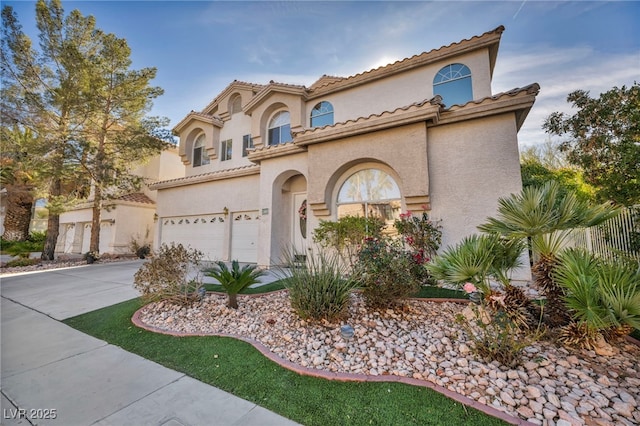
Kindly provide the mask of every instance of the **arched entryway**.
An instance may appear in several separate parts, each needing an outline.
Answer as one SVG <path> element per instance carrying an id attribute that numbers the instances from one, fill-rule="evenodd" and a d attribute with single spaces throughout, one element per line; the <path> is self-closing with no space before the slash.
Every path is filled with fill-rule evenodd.
<path id="1" fill-rule="evenodd" d="M 287 260 L 288 255 L 294 255 L 305 256 L 308 246 L 309 234 L 307 200 L 307 180 L 301 173 L 290 171 L 280 176 L 274 183 L 273 199 L 272 233 L 273 238 L 271 244 L 272 262 L 280 264 Z"/>

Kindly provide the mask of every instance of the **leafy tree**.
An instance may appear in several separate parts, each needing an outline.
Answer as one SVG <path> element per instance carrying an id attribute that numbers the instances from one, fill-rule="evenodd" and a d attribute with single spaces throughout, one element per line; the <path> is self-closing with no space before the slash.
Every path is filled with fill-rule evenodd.
<path id="1" fill-rule="evenodd" d="M 615 87 L 596 98 L 590 97 L 588 91 L 579 90 L 569 94 L 567 99 L 577 111 L 573 116 L 554 111 L 546 120 L 543 127 L 548 133 L 561 136 L 566 134 L 569 139 L 563 142 L 561 147 L 567 154 L 567 160 L 585 170 L 585 180 L 597 188 L 597 197 L 602 201 L 611 200 L 618 204 L 629 206 L 640 203 L 640 83 L 635 83 L 630 87 Z"/>
<path id="2" fill-rule="evenodd" d="M 97 31 L 93 17 L 84 17 L 77 10 L 65 17 L 59 0 L 39 0 L 36 5 L 36 24 L 39 31 L 40 51 L 34 50 L 30 39 L 23 33 L 16 15 L 9 5 L 2 9 L 1 75 L 2 79 L 1 113 L 2 125 L 8 127 L 18 126 L 32 131 L 39 142 L 28 154 L 44 159 L 39 170 L 42 179 L 47 181 L 47 194 L 49 213 L 47 236 L 42 256 L 43 260 L 53 260 L 59 229 L 59 215 L 64 205 L 66 182 L 78 181 L 78 165 L 70 160 L 71 147 L 78 139 L 78 131 L 87 116 L 86 94 L 90 88 L 87 56 L 96 50 Z"/>
<path id="3" fill-rule="evenodd" d="M 140 178 L 131 174 L 132 170 L 131 164 L 143 161 L 147 158 L 162 151 L 167 145 L 172 136 L 168 132 L 162 133 L 160 128 L 167 124 L 166 120 L 155 117 L 145 118 L 144 114 L 150 109 L 152 100 L 163 93 L 162 89 L 150 86 L 150 82 L 156 75 L 156 68 L 145 68 L 141 70 L 131 70 L 130 49 L 124 39 L 120 39 L 111 34 L 106 34 L 101 37 L 100 46 L 95 55 L 89 58 L 92 72 L 91 77 L 91 91 L 89 95 L 91 109 L 88 120 L 84 125 L 80 142 L 76 146 L 76 159 L 92 179 L 93 187 L 93 209 L 90 247 L 91 251 L 99 251 L 100 219 L 102 209 L 106 200 L 138 188 L 140 183 Z"/>
<path id="4" fill-rule="evenodd" d="M 85 17 L 76 9 L 66 16 L 59 0 L 37 0 L 36 19 L 40 42 L 38 52 L 32 48 L 31 41 L 23 32 L 11 7 L 5 6 L 2 11 L 2 125 L 8 127 L 16 126 L 33 131 L 39 142 L 29 154 L 45 160 L 40 165 L 39 174 L 48 187 L 46 191 L 49 214 L 47 236 L 42 259 L 53 260 L 59 229 L 59 216 L 73 197 L 86 197 L 88 184 L 93 186 L 93 222 L 90 250 L 98 252 L 100 215 L 104 199 L 129 191 L 140 183 L 130 175 L 130 165 L 161 151 L 172 136 L 161 128 L 167 123 L 165 119 L 145 117 L 153 99 L 163 93 L 161 89 L 149 86 L 156 73 L 155 69 L 130 70 L 130 50 L 125 41 L 96 29 L 94 17 Z M 107 187 L 112 191 L 105 195 Z"/>
<path id="5" fill-rule="evenodd" d="M 589 201 L 595 201 L 595 188 L 585 181 L 584 173 L 580 168 L 568 163 L 565 153 L 560 150 L 560 145 L 549 140 L 543 144 L 525 148 L 521 153 L 520 158 L 522 179 L 523 187 L 540 186 L 551 180 L 556 181 L 560 186 L 561 197 L 568 192 L 574 192 L 580 200 Z"/>

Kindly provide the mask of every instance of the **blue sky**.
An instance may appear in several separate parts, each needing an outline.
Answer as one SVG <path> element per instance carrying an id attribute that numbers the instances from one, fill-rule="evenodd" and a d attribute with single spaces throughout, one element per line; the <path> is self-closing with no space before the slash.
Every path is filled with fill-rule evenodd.
<path id="1" fill-rule="evenodd" d="M 519 135 L 521 146 L 543 143 L 548 137 L 541 128 L 544 118 L 554 111 L 570 111 L 565 95 L 574 90 L 586 89 L 594 96 L 615 86 L 630 85 L 640 80 L 640 2 L 632 1 L 446 1 L 371 2 L 265 1 L 62 1 L 66 13 L 78 8 L 84 15 L 94 15 L 99 28 L 126 39 L 132 49 L 133 68 L 156 66 L 158 74 L 154 84 L 163 88 L 166 93 L 155 102 L 152 114 L 169 117 L 173 127 L 191 110 L 201 110 L 234 79 L 256 83 L 279 82 L 309 85 L 323 74 L 348 76 L 492 30 L 501 24 L 505 26 L 492 85 L 493 94 L 538 82 L 541 86 L 540 95 Z M 26 33 L 36 40 L 33 1 L 2 1 L 2 5 L 12 5 Z"/>

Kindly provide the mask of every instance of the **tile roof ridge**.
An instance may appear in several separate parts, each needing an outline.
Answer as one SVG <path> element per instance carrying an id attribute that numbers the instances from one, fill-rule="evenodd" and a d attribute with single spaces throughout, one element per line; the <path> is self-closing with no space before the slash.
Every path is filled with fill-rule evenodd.
<path id="1" fill-rule="evenodd" d="M 329 81 L 325 84 L 319 85 L 308 90 L 311 92 L 330 86 L 342 81 L 354 79 L 361 76 L 382 71 L 380 70 L 388 69 L 421 57 L 430 55 L 443 49 L 448 49 L 456 46 L 465 43 L 494 34 L 501 34 L 506 28 L 502 25 L 501 25 L 492 30 L 479 35 L 475 35 L 471 37 L 436 48 L 398 60 L 392 63 L 373 68 L 350 76 L 341 78 L 341 80 Z"/>
<path id="2" fill-rule="evenodd" d="M 145 194 L 141 192 L 132 192 L 134 193 L 129 193 L 118 196 L 116 199 L 121 201 L 134 202 L 148 204 L 154 204 L 156 203 Z"/>
<path id="3" fill-rule="evenodd" d="M 439 95 L 435 95 L 434 97 L 411 103 L 407 105 L 398 107 L 392 110 L 386 110 L 379 113 L 373 113 L 367 116 L 361 116 L 354 119 L 349 119 L 345 121 L 335 123 L 330 125 L 326 125 L 319 127 L 308 128 L 294 133 L 296 136 L 327 128 L 333 128 L 337 126 L 343 126 L 352 123 L 354 124 L 358 122 L 368 120 L 374 118 L 379 118 L 385 115 L 394 114 L 401 111 L 407 111 L 413 107 L 421 107 L 428 103 L 431 105 L 442 105 L 442 97 Z"/>
<path id="4" fill-rule="evenodd" d="M 537 95 L 540 90 L 540 85 L 537 83 L 533 83 L 526 86 L 522 87 L 515 88 L 495 94 L 479 99 L 475 100 L 471 100 L 463 104 L 454 104 L 447 108 L 448 109 L 455 107 L 460 108 L 470 104 L 480 104 L 485 101 L 489 99 L 493 100 L 497 100 L 503 97 L 508 96 L 515 96 L 523 92 L 533 95 Z"/>

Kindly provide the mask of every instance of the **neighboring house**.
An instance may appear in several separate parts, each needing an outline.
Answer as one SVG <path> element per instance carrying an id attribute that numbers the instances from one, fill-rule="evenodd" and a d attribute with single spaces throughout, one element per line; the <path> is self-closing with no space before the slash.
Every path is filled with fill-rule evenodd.
<path id="1" fill-rule="evenodd" d="M 134 239 L 139 243 L 153 243 L 154 222 L 157 218 L 156 213 L 156 191 L 148 188 L 149 184 L 157 182 L 161 179 L 184 177 L 184 168 L 181 162 L 176 148 L 170 148 L 155 156 L 144 164 L 135 168 L 133 173 L 144 178 L 145 183 L 140 192 L 127 194 L 105 202 L 106 207 L 101 211 L 100 236 L 100 253 L 120 254 L 131 253 L 131 243 Z M 60 215 L 60 230 L 56 248 L 56 253 L 86 253 L 89 249 L 92 221 L 92 204 L 89 200 Z"/>
<path id="2" fill-rule="evenodd" d="M 462 237 L 477 232 L 476 226 L 496 212 L 498 198 L 520 190 L 521 184 L 517 134 L 534 102 L 540 87 L 536 84 L 492 95 L 491 82 L 503 26 L 490 32 L 349 77 L 323 76 L 309 87 L 272 82 L 266 85 L 234 81 L 200 112 L 191 112 L 173 129 L 180 136 L 179 153 L 186 168 L 185 177 L 159 182 L 150 186 L 158 191 L 157 206 L 156 243 L 180 242 L 202 250 L 209 259 L 238 260 L 265 266 L 279 264 L 286 250 L 306 251 L 318 222 L 348 215 L 379 215 L 390 223 L 404 211 L 428 211 L 431 218 L 442 222 L 444 248 L 459 241 Z"/>

